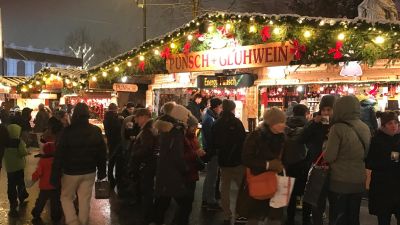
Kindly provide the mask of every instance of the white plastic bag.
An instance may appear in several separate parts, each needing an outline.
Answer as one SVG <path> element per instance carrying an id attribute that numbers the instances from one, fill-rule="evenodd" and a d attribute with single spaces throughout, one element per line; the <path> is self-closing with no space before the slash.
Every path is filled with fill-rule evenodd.
<path id="1" fill-rule="evenodd" d="M 286 207 L 289 203 L 291 195 L 293 190 L 295 179 L 296 178 L 286 176 L 286 174 L 285 169 L 283 172 L 284 176 L 277 176 L 278 182 L 277 192 L 275 194 L 270 200 L 270 206 L 273 208 L 279 208 Z"/>

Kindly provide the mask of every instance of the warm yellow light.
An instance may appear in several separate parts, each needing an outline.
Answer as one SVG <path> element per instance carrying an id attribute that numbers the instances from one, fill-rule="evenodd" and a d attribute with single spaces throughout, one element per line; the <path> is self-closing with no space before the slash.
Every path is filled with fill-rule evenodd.
<path id="1" fill-rule="evenodd" d="M 209 28 L 207 29 L 209 33 L 213 32 L 214 31 L 214 27 L 215 26 L 211 25 L 207 27 Z"/>
<path id="2" fill-rule="evenodd" d="M 170 46 L 173 50 L 174 49 L 177 47 L 175 43 L 171 43 Z"/>
<path id="3" fill-rule="evenodd" d="M 102 74 L 103 77 L 107 77 L 108 73 L 105 71 L 103 71 Z"/>
<path id="4" fill-rule="evenodd" d="M 70 80 L 69 79 L 65 79 L 65 83 L 68 84 L 70 84 Z"/>
<path id="5" fill-rule="evenodd" d="M 232 27 L 232 24 L 231 23 L 227 23 L 225 26 L 226 31 L 230 31 Z"/>
<path id="6" fill-rule="evenodd" d="M 76 84 L 78 83 L 74 82 L 71 84 L 75 87 L 78 85 Z"/>
<path id="7" fill-rule="evenodd" d="M 140 61 L 144 61 L 145 59 L 146 58 L 142 55 L 140 55 L 139 58 Z"/>
<path id="8" fill-rule="evenodd" d="M 97 79 L 94 75 L 91 80 L 94 82 L 98 81 L 97 80 Z"/>
<path id="9" fill-rule="evenodd" d="M 307 30 L 308 31 L 305 31 L 303 35 L 304 35 L 305 38 L 310 38 L 312 36 L 311 32 Z"/>
<path id="10" fill-rule="evenodd" d="M 155 49 L 154 52 L 155 55 L 160 55 L 160 51 L 157 49 Z"/>
<path id="11" fill-rule="evenodd" d="M 275 27 L 273 30 L 273 32 L 275 35 L 279 35 L 281 33 L 281 29 L 279 27 Z"/>
<path id="12" fill-rule="evenodd" d="M 385 38 L 381 36 L 377 36 L 374 40 L 375 43 L 378 44 L 383 44 L 385 42 Z"/>
<path id="13" fill-rule="evenodd" d="M 42 80 L 45 81 L 48 79 L 45 77 L 43 77 Z"/>
<path id="14" fill-rule="evenodd" d="M 29 84 L 28 86 L 30 89 L 33 88 L 33 85 Z"/>
<path id="15" fill-rule="evenodd" d="M 188 35 L 187 38 L 189 41 L 193 40 L 193 35 Z"/>
<path id="16" fill-rule="evenodd" d="M 345 34 L 344 33 L 340 33 L 337 38 L 339 39 L 337 40 L 341 40 L 341 41 L 345 39 Z"/>
<path id="17" fill-rule="evenodd" d="M 114 66 L 114 71 L 117 72 L 119 72 L 120 69 L 117 65 L 115 68 Z"/>
<path id="18" fill-rule="evenodd" d="M 36 81 L 36 85 L 40 85 L 40 81 Z"/>
<path id="19" fill-rule="evenodd" d="M 255 25 L 251 25 L 249 29 L 250 34 L 251 33 L 255 33 L 257 30 L 257 29 Z"/>
<path id="20" fill-rule="evenodd" d="M 27 92 L 28 91 L 26 87 L 22 87 L 21 90 L 23 92 Z"/>
<path id="21" fill-rule="evenodd" d="M 132 66 L 132 62 L 130 61 L 128 61 L 127 64 L 128 67 L 131 67 Z"/>
<path id="22" fill-rule="evenodd" d="M 59 76 L 58 76 L 55 78 L 59 81 L 61 81 L 63 79 Z"/>

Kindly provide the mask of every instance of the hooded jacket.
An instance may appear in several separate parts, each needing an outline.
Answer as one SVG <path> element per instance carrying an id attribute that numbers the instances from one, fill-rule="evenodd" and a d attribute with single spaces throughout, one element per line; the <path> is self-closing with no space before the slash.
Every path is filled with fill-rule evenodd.
<path id="1" fill-rule="evenodd" d="M 154 123 L 154 127 L 159 131 L 159 142 L 160 148 L 159 159 L 157 167 L 156 176 L 155 194 L 158 196 L 171 197 L 178 197 L 186 195 L 185 181 L 186 175 L 187 177 L 188 168 L 185 162 L 184 153 L 185 126 L 169 115 L 163 115 Z"/>
<path id="2" fill-rule="evenodd" d="M 365 189 L 365 182 L 366 178 L 365 165 L 364 161 L 367 155 L 369 147 L 371 135 L 368 126 L 360 120 L 360 104 L 356 97 L 352 96 L 344 96 L 338 100 L 334 106 L 333 113 L 333 121 L 334 125 L 330 128 L 324 159 L 330 164 L 331 171 L 330 178 L 330 190 L 337 193 L 342 193 L 346 194 L 351 193 L 362 193 Z M 347 125 L 346 123 L 350 124 L 351 126 Z"/>
<path id="3" fill-rule="evenodd" d="M 23 170 L 25 167 L 26 162 L 25 157 L 28 153 L 26 149 L 26 144 L 20 139 L 21 131 L 21 127 L 15 124 L 12 124 L 7 126 L 7 128 L 10 140 L 6 147 L 4 151 L 4 158 L 3 156 L 4 164 L 5 168 L 8 173 Z"/>
<path id="4" fill-rule="evenodd" d="M 39 186 L 40 190 L 54 190 L 55 188 L 50 182 L 51 174 L 52 170 L 52 166 L 54 158 L 55 144 L 54 142 L 47 142 L 43 147 L 44 155 L 41 155 L 41 157 L 38 163 L 37 167 L 35 171 L 32 175 L 32 180 L 35 181 L 39 180 Z"/>

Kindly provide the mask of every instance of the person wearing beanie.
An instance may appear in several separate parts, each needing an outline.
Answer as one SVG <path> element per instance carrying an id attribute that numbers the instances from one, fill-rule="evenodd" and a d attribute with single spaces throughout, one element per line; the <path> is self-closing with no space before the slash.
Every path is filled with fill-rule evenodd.
<path id="1" fill-rule="evenodd" d="M 107 148 L 100 128 L 89 123 L 89 107 L 84 103 L 78 103 L 75 107 L 70 126 L 66 127 L 60 135 L 57 145 L 52 170 L 51 184 L 57 186 L 61 176 L 61 202 L 65 217 L 66 224 L 88 224 L 89 220 L 90 206 L 90 202 L 97 171 L 97 179 L 100 180 L 106 178 Z M 79 214 L 78 216 L 74 206 L 74 201 L 77 194 L 79 202 Z"/>
<path id="2" fill-rule="evenodd" d="M 258 175 L 267 171 L 279 173 L 283 171 L 283 164 L 280 158 L 282 153 L 285 139 L 284 133 L 286 125 L 286 114 L 278 108 L 274 107 L 264 112 L 264 120 L 256 130 L 248 135 L 244 143 L 242 155 L 242 163 L 248 172 L 254 175 Z M 281 224 L 283 208 L 276 209 L 269 206 L 269 200 L 258 200 L 254 199 L 250 196 L 246 186 L 242 186 L 239 193 L 237 209 L 239 215 L 248 218 L 248 225 L 254 225 L 259 223 L 259 221 L 264 221 L 266 216 L 268 219 L 268 224 Z"/>
<path id="3" fill-rule="evenodd" d="M 222 100 L 218 98 L 212 98 L 210 102 L 211 107 L 207 109 L 202 122 L 202 144 L 206 154 L 203 158 L 207 163 L 206 175 L 203 186 L 202 197 L 202 207 L 213 211 L 221 209 L 217 202 L 216 197 L 216 187 L 218 176 L 218 161 L 215 149 L 212 148 L 212 142 L 213 138 L 212 133 L 212 127 L 219 115 L 222 111 Z"/>
<path id="4" fill-rule="evenodd" d="M 128 102 L 126 106 L 123 110 L 121 114 L 121 116 L 125 118 L 129 116 L 133 115 L 135 107 L 135 104 L 131 102 Z"/>
<path id="5" fill-rule="evenodd" d="M 223 110 L 219 118 L 215 122 L 212 128 L 212 138 L 213 136 L 212 148 L 216 150 L 218 158 L 218 163 L 221 173 L 221 206 L 223 210 L 225 224 L 230 224 L 233 215 L 238 216 L 236 212 L 232 212 L 230 205 L 231 187 L 231 183 L 235 183 L 239 187 L 241 186 L 245 171 L 242 165 L 241 155 L 242 155 L 243 144 L 246 136 L 246 131 L 241 121 L 235 117 L 235 110 L 236 106 L 234 102 L 230 100 L 223 100 L 222 106 Z M 237 194 L 234 198 L 236 203 Z"/>
<path id="6" fill-rule="evenodd" d="M 329 165 L 330 169 L 329 184 L 330 208 L 332 208 L 332 214 L 330 214 L 330 220 L 335 221 L 339 224 L 360 224 L 359 218 L 361 199 L 365 190 L 366 177 L 365 164 L 365 159 L 367 155 L 369 147 L 371 135 L 370 131 L 367 125 L 360 120 L 360 104 L 358 100 L 355 96 L 344 96 L 337 100 L 334 106 L 332 120 L 333 124 L 329 132 L 324 159 Z"/>
<path id="7" fill-rule="evenodd" d="M 381 127 L 374 137 L 372 138 L 370 148 L 366 162 L 367 168 L 371 170 L 371 180 L 369 188 L 369 202 L 368 200 L 370 214 L 378 216 L 378 225 L 390 225 L 392 214 L 394 214 L 399 222 L 400 216 L 400 178 L 399 180 L 400 170 L 399 154 L 400 144 L 399 123 L 397 114 L 390 111 L 381 113 Z"/>
<path id="8" fill-rule="evenodd" d="M 159 154 L 156 172 L 155 196 L 153 220 L 154 224 L 164 224 L 165 214 L 172 198 L 178 205 L 179 212 L 175 218 L 177 224 L 186 224 L 190 214 L 191 202 L 187 200 L 187 191 L 189 188 L 186 181 L 189 170 L 184 158 L 184 152 L 185 134 L 188 124 L 194 122 L 188 119 L 191 117 L 190 111 L 181 105 L 176 104 L 172 108 L 169 113 L 161 116 L 155 121 L 154 126 L 158 131 L 159 137 Z"/>
<path id="9" fill-rule="evenodd" d="M 308 150 L 306 156 L 307 166 L 307 170 L 311 169 L 312 162 L 313 164 L 322 153 L 324 141 L 325 143 L 328 137 L 329 130 L 332 124 L 333 108 L 336 100 L 336 96 L 332 95 L 326 95 L 322 97 L 319 106 L 319 111 L 315 114 L 313 119 L 305 126 L 301 140 L 306 146 Z M 318 206 L 312 206 L 312 221 L 314 225 L 323 225 L 324 221 L 323 216 L 325 212 L 326 206 L 326 201 L 328 197 L 328 192 L 324 191 L 320 196 Z M 302 204 L 307 205 L 305 202 Z"/>

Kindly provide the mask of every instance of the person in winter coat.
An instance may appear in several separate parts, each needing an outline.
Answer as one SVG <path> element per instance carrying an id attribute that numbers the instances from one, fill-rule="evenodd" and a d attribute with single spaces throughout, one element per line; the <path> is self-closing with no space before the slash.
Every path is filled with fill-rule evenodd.
<path id="1" fill-rule="evenodd" d="M 258 175 L 267 171 L 273 171 L 278 173 L 282 172 L 284 167 L 280 157 L 282 153 L 285 139 L 284 133 L 286 125 L 286 115 L 279 108 L 273 107 L 264 113 L 264 119 L 260 126 L 246 138 L 243 149 L 242 156 L 242 162 L 245 167 L 248 168 L 253 175 Z M 238 200 L 237 209 L 240 215 L 248 218 L 247 225 L 253 225 L 258 224 L 259 221 L 263 221 L 267 217 L 269 221 L 267 224 L 270 225 L 280 224 L 283 214 L 283 209 L 274 209 L 269 206 L 269 200 L 257 200 L 248 195 L 247 185 L 243 185 L 241 188 Z"/>
<path id="2" fill-rule="evenodd" d="M 216 210 L 220 209 L 220 208 L 215 197 L 216 195 L 216 186 L 218 175 L 218 160 L 215 149 L 212 148 L 213 137 L 212 134 L 212 127 L 222 110 L 222 101 L 218 98 L 214 98 L 210 100 L 210 108 L 207 110 L 202 122 L 202 140 L 203 148 L 207 154 L 204 158 L 207 163 L 206 175 L 203 186 L 202 199 L 202 207 L 211 210 Z"/>
<path id="3" fill-rule="evenodd" d="M 108 178 L 112 187 L 113 186 L 115 185 L 115 179 L 113 174 L 114 172 L 115 161 L 115 157 L 114 154 L 121 142 L 121 135 L 120 135 L 122 123 L 122 119 L 119 117 L 118 112 L 118 108 L 116 104 L 115 103 L 111 103 L 108 108 L 108 110 L 105 114 L 103 123 L 104 125 L 105 134 L 107 139 L 108 155 L 109 162 L 108 165 Z"/>
<path id="4" fill-rule="evenodd" d="M 121 114 L 121 116 L 125 118 L 129 116 L 133 115 L 135 107 L 134 103 L 130 102 L 128 102 L 126 106 L 123 110 Z"/>
<path id="5" fill-rule="evenodd" d="M 187 188 L 187 193 L 185 197 L 187 204 L 188 208 L 187 210 L 188 216 L 190 216 L 195 196 L 196 184 L 199 179 L 199 171 L 203 165 L 200 158 L 206 153 L 201 149 L 196 133 L 198 125 L 197 119 L 193 116 L 190 116 L 188 122 L 188 127 L 185 134 L 184 147 L 184 159 L 186 163 L 188 168 L 188 172 L 185 178 L 185 185 Z M 184 220 L 188 223 L 190 218 Z"/>
<path id="6" fill-rule="evenodd" d="M 375 111 L 374 106 L 376 103 L 374 100 L 370 99 L 365 99 L 360 102 L 361 106 L 361 112 L 360 110 L 361 115 L 360 118 L 363 122 L 367 124 L 371 132 L 371 134 L 373 134 L 377 131 L 378 127 L 377 117 Z"/>
<path id="7" fill-rule="evenodd" d="M 356 225 L 360 224 L 359 218 L 361 199 L 364 192 L 366 179 L 365 162 L 369 147 L 371 135 L 370 131 L 367 125 L 360 120 L 360 104 L 358 100 L 355 96 L 344 96 L 337 100 L 334 106 L 333 113 L 333 124 L 330 130 L 326 147 L 324 158 L 330 165 L 329 193 L 330 197 L 330 206 L 334 210 L 331 216 L 331 221 L 335 221 L 336 225 L 345 225 L 349 224 Z"/>
<path id="8" fill-rule="evenodd" d="M 38 107 L 38 111 L 35 118 L 34 123 L 35 125 L 33 129 L 35 133 L 43 133 L 47 128 L 47 123 L 50 117 L 48 112 L 46 110 L 44 104 L 40 104 Z"/>
<path id="9" fill-rule="evenodd" d="M 298 159 L 294 162 L 284 162 L 288 176 L 296 178 L 294 186 L 287 210 L 287 221 L 286 225 L 295 225 L 295 220 L 297 197 L 301 197 L 304 193 L 305 186 L 307 179 L 309 168 L 308 164 L 306 159 Z M 287 154 L 293 153 L 297 151 L 306 151 L 303 140 L 301 140 L 302 136 L 303 129 L 307 122 L 306 117 L 310 110 L 304 104 L 298 104 L 293 107 L 293 116 L 287 119 L 287 125 L 288 127 L 286 132 L 287 136 L 293 135 L 292 136 L 290 141 L 298 142 L 291 145 L 285 143 L 285 150 L 289 150 L 288 147 L 297 148 L 290 151 L 284 152 L 283 157 L 285 159 Z M 302 207 L 303 215 L 303 225 L 309 225 L 311 221 L 310 215 L 311 213 L 311 207 L 308 203 L 303 203 Z M 292 161 L 295 156 L 291 156 Z M 293 140 L 297 138 L 299 140 Z M 289 155 L 287 157 L 289 160 Z M 289 141 L 288 139 L 286 143 Z"/>
<path id="10" fill-rule="evenodd" d="M 89 107 L 84 103 L 78 103 L 74 109 L 70 126 L 64 129 L 59 138 L 54 158 L 51 184 L 57 185 L 59 177 L 54 175 L 61 174 L 61 202 L 65 217 L 66 224 L 79 224 L 84 225 L 88 224 L 90 208 L 90 202 L 93 188 L 96 176 L 96 168 L 97 170 L 97 179 L 101 180 L 106 177 L 106 164 L 107 154 L 106 145 L 103 138 L 101 130 L 96 126 L 89 123 Z M 73 201 L 77 193 L 79 204 L 79 216 L 77 216 Z"/>
<path id="11" fill-rule="evenodd" d="M 184 159 L 184 148 L 185 132 L 188 120 L 192 113 L 183 106 L 171 103 L 165 103 L 171 105 L 172 107 L 171 111 L 158 119 L 155 123 L 155 128 L 159 131 L 160 150 L 159 159 L 156 174 L 155 197 L 155 214 L 153 219 L 155 224 L 164 224 L 164 219 L 165 213 L 168 208 L 172 198 L 177 202 L 178 206 L 176 220 L 177 225 L 187 225 L 190 214 L 190 203 L 187 199 L 188 188 L 185 181 L 188 171 L 188 167 Z"/>
<path id="12" fill-rule="evenodd" d="M 202 108 L 201 103 L 203 98 L 201 94 L 202 93 L 195 93 L 192 98 L 189 102 L 187 108 L 197 120 L 201 122 L 202 120 L 201 110 Z"/>
<path id="13" fill-rule="evenodd" d="M 231 183 L 234 182 L 239 187 L 241 186 L 245 170 L 242 165 L 241 154 L 242 156 L 243 143 L 246 137 L 246 132 L 242 123 L 234 114 L 236 106 L 234 102 L 230 100 L 223 100 L 222 106 L 223 110 L 219 118 L 217 119 L 212 127 L 212 138 L 213 136 L 212 148 L 216 150 L 218 158 L 218 163 L 221 170 L 221 204 L 224 214 L 224 218 L 225 224 L 230 224 L 233 215 L 230 206 Z"/>
<path id="14" fill-rule="evenodd" d="M 39 186 L 40 192 L 33 209 L 31 213 L 33 217 L 33 221 L 39 221 L 41 220 L 40 216 L 48 200 L 50 200 L 50 204 L 51 218 L 53 223 L 57 223 L 61 219 L 62 213 L 60 198 L 60 189 L 50 184 L 50 180 L 52 168 L 53 160 L 54 160 L 55 142 L 48 142 L 43 146 L 43 150 L 44 154 L 41 157 L 38 163 L 37 167 L 35 171 L 32 175 L 32 182 L 39 180 Z"/>
<path id="15" fill-rule="evenodd" d="M 151 216 L 153 212 L 152 208 L 153 204 L 154 186 L 154 180 L 157 164 L 157 155 L 159 152 L 158 136 L 157 131 L 153 126 L 153 121 L 151 118 L 151 114 L 149 110 L 142 108 L 136 110 L 135 117 L 135 121 L 141 129 L 140 133 L 137 136 L 131 147 L 132 157 L 130 164 L 134 168 L 131 168 L 133 174 L 134 174 L 133 178 L 138 185 L 137 190 L 138 202 L 142 202 L 142 207 L 144 211 L 145 223 L 148 224 L 151 222 Z"/>
<path id="16" fill-rule="evenodd" d="M 7 173 L 8 183 L 8 190 L 7 192 L 10 205 L 10 210 L 9 215 L 13 217 L 18 216 L 17 208 L 19 204 L 22 205 L 29 195 L 26 190 L 24 178 L 24 171 L 26 163 L 26 159 L 25 158 L 28 154 L 25 143 L 20 139 L 21 131 L 21 127 L 15 124 L 11 124 L 7 126 L 8 135 L 8 139 L 6 142 L 6 147 L 4 153 L 4 165 Z"/>
<path id="17" fill-rule="evenodd" d="M 398 115 L 393 112 L 384 112 L 381 116 L 381 127 L 377 134 L 372 138 L 370 148 L 366 162 L 368 169 L 372 170 L 372 174 L 369 193 L 369 209 L 370 213 L 377 216 L 379 225 L 390 225 L 392 213 L 396 216 L 398 225 L 400 221 L 400 165 L 398 157 L 400 149 L 400 140 Z M 397 160 L 395 157 L 397 152 Z"/>

